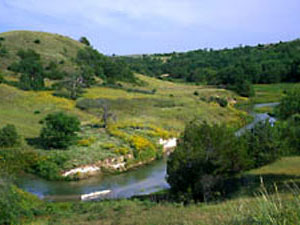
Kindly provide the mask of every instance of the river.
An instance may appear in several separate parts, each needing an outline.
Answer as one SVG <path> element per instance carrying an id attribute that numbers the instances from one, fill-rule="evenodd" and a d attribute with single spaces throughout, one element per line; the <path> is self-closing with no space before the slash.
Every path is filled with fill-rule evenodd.
<path id="1" fill-rule="evenodd" d="M 165 179 L 166 175 L 166 158 L 164 158 L 147 165 L 121 174 L 115 175 L 97 176 L 84 180 L 71 182 L 63 181 L 48 181 L 33 175 L 25 175 L 18 177 L 17 184 L 20 188 L 34 194 L 43 199 L 54 201 L 66 201 L 79 200 L 81 195 L 104 190 L 111 190 L 111 193 L 110 193 L 104 197 L 112 199 L 117 198 L 128 198 L 137 195 L 149 194 L 161 190 L 170 188 Z M 249 124 L 237 131 L 236 135 L 241 135 L 248 129 L 252 129 L 257 122 L 268 120 L 272 123 L 276 120 L 266 113 L 255 113 L 254 109 L 250 114 L 254 117 L 253 121 Z M 263 104 L 255 104 L 253 109 L 263 107 L 273 107 L 279 104 L 277 103 L 267 103 Z"/>

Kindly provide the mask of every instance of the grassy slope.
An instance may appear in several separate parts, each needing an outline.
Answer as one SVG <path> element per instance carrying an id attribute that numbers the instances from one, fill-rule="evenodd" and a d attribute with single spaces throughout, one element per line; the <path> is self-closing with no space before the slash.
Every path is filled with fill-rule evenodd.
<path id="1" fill-rule="evenodd" d="M 254 99 L 254 103 L 264 103 L 275 102 L 279 102 L 284 93 L 282 92 L 289 90 L 293 88 L 300 88 L 300 83 L 279 83 L 277 84 L 260 84 L 254 85 L 254 90 L 255 88 L 256 95 Z"/>
<path id="2" fill-rule="evenodd" d="M 79 42 L 67 37 L 58 34 L 54 34 L 42 32 L 24 31 L 12 31 L 10 32 L 0 33 L 0 37 L 4 37 L 6 39 L 2 42 L 8 51 L 8 56 L 1 59 L 0 69 L 5 70 L 9 65 L 18 60 L 17 54 L 18 50 L 23 49 L 32 49 L 41 55 L 43 62 L 47 65 L 51 60 L 58 63 L 63 60 L 64 64 L 59 67 L 67 71 L 72 70 L 72 59 L 76 56 L 77 52 L 80 48 L 84 48 L 84 45 Z M 40 40 L 40 44 L 33 43 L 36 40 Z"/>
<path id="3" fill-rule="evenodd" d="M 140 135 L 150 139 L 151 142 L 156 142 L 158 138 L 152 138 L 145 134 L 140 130 L 133 130 L 128 128 L 131 124 L 138 123 L 147 126 L 155 126 L 179 133 L 186 123 L 196 117 L 212 122 L 226 122 L 236 126 L 240 126 L 246 118 L 246 115 L 230 106 L 223 108 L 215 103 L 207 103 L 200 100 L 200 97 L 219 96 L 230 98 L 238 97 L 231 92 L 224 90 L 219 90 L 206 87 L 172 83 L 151 78 L 139 75 L 139 79 L 148 83 L 143 87 L 133 87 L 128 84 L 123 84 L 128 88 L 136 88 L 150 91 L 155 88 L 157 90 L 154 95 L 129 92 L 125 90 L 102 87 L 95 87 L 88 89 L 82 98 L 102 98 L 107 99 L 110 103 L 111 110 L 116 114 L 118 119 L 115 125 L 120 125 L 125 126 L 122 130 L 130 135 Z M 83 111 L 76 108 L 76 102 L 72 100 L 53 96 L 51 91 L 42 91 L 38 92 L 30 91 L 23 91 L 11 86 L 2 84 L 0 87 L 0 121 L 1 127 L 8 123 L 14 124 L 17 128 L 19 133 L 25 138 L 34 138 L 38 136 L 41 128 L 39 121 L 51 112 L 60 111 L 65 111 L 71 114 L 75 114 L 81 119 L 82 125 L 94 124 L 99 123 L 99 110 Z M 73 146 L 67 151 L 51 151 L 37 150 L 41 154 L 50 156 L 58 154 L 64 156 L 69 160 L 64 164 L 63 169 L 69 169 L 81 165 L 91 164 L 103 159 L 117 154 L 121 147 L 131 148 L 130 143 L 127 143 L 119 137 L 110 135 L 100 128 L 89 128 L 84 126 L 80 135 L 82 139 L 93 139 L 91 146 Z M 197 90 L 200 95 L 196 96 L 193 93 Z"/>

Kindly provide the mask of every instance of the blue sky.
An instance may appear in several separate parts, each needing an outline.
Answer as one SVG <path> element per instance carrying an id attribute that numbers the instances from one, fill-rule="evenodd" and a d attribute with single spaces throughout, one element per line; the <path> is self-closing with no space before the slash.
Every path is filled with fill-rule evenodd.
<path id="1" fill-rule="evenodd" d="M 259 43 L 265 43 L 292 40 L 300 37 L 300 0 L 50 0 L 0 0 L 0 32 L 15 30 L 34 30 L 58 33 L 78 39 L 82 36 L 88 37 L 94 47 L 106 54 L 114 54 L 122 55 L 127 54 L 165 52 L 194 50 L 201 48 L 221 48 L 241 45 L 255 45 Z"/>

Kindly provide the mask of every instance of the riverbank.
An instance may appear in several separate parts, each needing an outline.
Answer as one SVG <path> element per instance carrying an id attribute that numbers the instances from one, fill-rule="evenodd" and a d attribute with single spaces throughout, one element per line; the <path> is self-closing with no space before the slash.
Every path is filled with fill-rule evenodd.
<path id="1" fill-rule="evenodd" d="M 299 182 L 300 172 L 299 174 L 300 157 L 285 157 L 269 165 L 249 172 L 249 176 L 256 176 L 258 183 L 245 191 L 241 191 L 236 195 L 229 199 L 223 201 L 210 203 L 211 204 L 201 203 L 185 205 L 179 203 L 150 201 L 150 198 L 142 200 L 134 199 L 112 200 L 108 200 L 97 202 L 51 202 L 41 201 L 32 197 L 22 200 L 30 203 L 33 210 L 40 213 L 24 220 L 22 224 L 37 224 L 72 224 L 76 219 L 76 224 L 118 224 L 122 225 L 135 224 L 141 225 L 148 224 L 181 224 L 185 222 L 188 224 L 226 224 L 230 225 L 243 224 L 253 224 L 249 222 L 251 218 L 268 215 L 277 219 L 287 218 L 291 215 L 298 215 L 299 205 L 293 203 L 297 203 L 298 199 L 288 191 L 283 190 L 279 187 L 278 192 L 272 192 L 274 184 L 286 184 L 287 182 L 291 185 Z M 264 181 L 264 185 L 268 188 L 270 192 L 261 192 L 261 177 Z M 296 187 L 290 186 L 291 189 L 298 193 Z M 294 212 L 297 214 L 285 214 L 288 212 Z M 264 208 L 269 210 L 265 211 L 260 211 Z M 276 205 L 277 210 L 272 211 Z M 134 177 L 138 177 L 137 173 Z M 272 174 L 272 178 L 268 175 Z M 23 192 L 15 192 L 19 194 Z"/>
<path id="2" fill-rule="evenodd" d="M 77 180 L 86 178 L 91 176 L 96 175 L 102 172 L 112 172 L 110 173 L 119 172 L 124 172 L 137 167 L 153 162 L 156 158 L 155 157 L 147 159 L 143 161 L 134 160 L 134 154 L 128 154 L 124 156 L 120 156 L 112 158 L 108 158 L 91 165 L 86 165 L 69 170 L 62 172 L 61 175 L 63 177 L 72 178 Z M 162 146 L 163 154 L 161 157 L 163 157 L 163 155 L 167 155 L 175 149 L 176 145 L 176 138 L 173 138 L 165 140 L 160 138 L 158 144 Z"/>

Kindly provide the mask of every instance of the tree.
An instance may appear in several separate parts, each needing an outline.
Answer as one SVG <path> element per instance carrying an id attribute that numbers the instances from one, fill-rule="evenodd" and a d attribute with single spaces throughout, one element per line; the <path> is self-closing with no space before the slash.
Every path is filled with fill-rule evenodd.
<path id="1" fill-rule="evenodd" d="M 294 114 L 300 114 L 300 90 L 299 88 L 295 88 L 291 90 L 287 92 L 287 93 L 281 100 L 279 105 L 276 109 L 276 113 L 278 117 L 282 119 L 286 119 L 293 115 Z"/>
<path id="2" fill-rule="evenodd" d="M 79 43 L 80 42 L 88 46 L 90 46 L 90 42 L 89 41 L 86 37 L 82 37 L 79 39 Z"/>
<path id="3" fill-rule="evenodd" d="M 102 115 L 100 116 L 103 123 L 103 127 L 106 128 L 108 124 L 111 119 L 115 121 L 116 119 L 116 115 L 113 113 L 109 104 L 106 100 L 102 99 L 83 99 L 79 101 L 78 101 L 76 105 L 76 107 L 77 107 L 83 110 L 92 109 L 101 109 L 100 114 Z"/>
<path id="4" fill-rule="evenodd" d="M 279 158 L 280 154 L 280 147 L 281 142 L 279 136 L 280 134 L 277 129 L 273 126 L 267 121 L 261 122 L 255 125 L 252 129 L 245 132 L 241 138 L 244 139 L 247 145 L 247 150 L 250 160 L 251 158 L 251 163 L 250 168 L 257 168 L 263 166 L 272 162 Z"/>
<path id="5" fill-rule="evenodd" d="M 59 113 L 55 113 L 47 115 L 45 119 L 40 122 L 44 125 L 41 131 L 40 138 L 42 145 L 47 149 L 55 148 L 58 149 L 62 149 L 66 148 L 72 144 L 77 140 L 77 136 L 76 132 L 80 131 L 80 122 L 76 117 L 68 115 L 62 112 L 57 112 Z"/>
<path id="6" fill-rule="evenodd" d="M 21 73 L 21 75 L 19 83 L 20 88 L 24 89 L 25 90 L 40 90 L 44 89 L 45 85 L 44 84 L 44 70 L 40 59 L 40 55 L 33 50 L 30 49 L 26 51 L 22 50 L 18 51 L 18 56 L 20 57 L 20 61 L 12 64 L 10 67 L 11 70 L 18 73 Z"/>
<path id="7" fill-rule="evenodd" d="M 294 114 L 286 121 L 282 123 L 281 132 L 281 139 L 284 140 L 286 145 L 287 149 L 286 148 L 288 154 L 295 154 L 299 155 L 300 151 L 300 114 Z"/>
<path id="8" fill-rule="evenodd" d="M 55 94 L 57 95 L 75 100 L 83 93 L 84 84 L 83 82 L 83 78 L 80 74 L 76 73 L 74 74 L 69 76 L 64 79 L 59 85 L 61 90 Z M 63 91 L 65 90 L 66 92 Z"/>
<path id="9" fill-rule="evenodd" d="M 0 74 L 0 84 L 4 82 L 4 78 L 2 74 Z"/>
<path id="10" fill-rule="evenodd" d="M 17 132 L 16 127 L 13 125 L 9 124 L 5 126 L 0 130 L 0 147 L 12 147 L 16 146 L 19 142 L 19 136 Z"/>
<path id="11" fill-rule="evenodd" d="M 218 193 L 224 194 L 231 191 L 230 189 L 225 190 L 224 186 L 229 179 L 243 171 L 248 167 L 248 158 L 244 142 L 240 141 L 238 137 L 236 137 L 233 131 L 224 125 L 210 125 L 205 122 L 202 123 L 195 121 L 187 125 L 181 137 L 175 150 L 170 156 L 167 163 L 167 181 L 171 187 L 171 192 L 179 195 L 188 193 L 195 199 L 208 200 Z"/>
<path id="12" fill-rule="evenodd" d="M 109 119 L 113 118 L 111 119 L 116 120 L 116 116 L 115 114 L 111 112 L 109 105 L 105 102 L 102 104 L 101 105 L 102 111 L 102 115 L 103 127 L 106 128 L 108 124 L 109 120 Z"/>
<path id="13" fill-rule="evenodd" d="M 255 92 L 253 86 L 249 81 L 245 80 L 244 80 L 240 82 L 236 82 L 233 87 L 229 88 L 230 89 L 234 90 L 235 92 L 244 97 L 251 97 L 255 96 Z"/>

